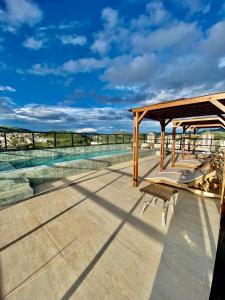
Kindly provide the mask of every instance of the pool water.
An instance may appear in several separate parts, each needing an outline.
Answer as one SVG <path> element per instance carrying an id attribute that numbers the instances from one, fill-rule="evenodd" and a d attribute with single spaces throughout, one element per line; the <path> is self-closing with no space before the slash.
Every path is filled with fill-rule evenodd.
<path id="1" fill-rule="evenodd" d="M 32 167 L 44 165 L 54 165 L 52 164 L 58 163 L 75 160 L 85 159 L 89 159 L 102 156 L 107 156 L 125 154 L 131 152 L 131 150 L 123 149 L 109 149 L 111 150 L 94 151 L 90 152 L 86 152 L 70 154 L 62 154 L 60 153 L 53 156 L 38 157 L 34 157 L 28 160 L 22 161 L 11 161 L 10 163 L 14 168 L 18 169 Z"/>

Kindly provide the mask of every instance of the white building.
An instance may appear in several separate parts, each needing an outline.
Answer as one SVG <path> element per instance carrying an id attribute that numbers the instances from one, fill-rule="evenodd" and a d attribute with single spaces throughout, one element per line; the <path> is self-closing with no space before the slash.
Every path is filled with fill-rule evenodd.
<path id="1" fill-rule="evenodd" d="M 147 143 L 155 143 L 155 133 L 148 133 L 147 136 Z"/>

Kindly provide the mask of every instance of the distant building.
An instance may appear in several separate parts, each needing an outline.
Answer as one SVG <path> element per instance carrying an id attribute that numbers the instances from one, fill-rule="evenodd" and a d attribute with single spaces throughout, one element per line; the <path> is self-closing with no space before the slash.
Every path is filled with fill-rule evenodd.
<path id="1" fill-rule="evenodd" d="M 4 137 L 0 137 L 0 148 L 5 148 L 5 141 Z"/>
<path id="2" fill-rule="evenodd" d="M 214 138 L 214 133 L 209 131 L 210 132 L 205 132 L 201 134 L 202 144 L 201 142 L 202 146 L 210 146 L 211 144 L 211 140 L 215 139 Z"/>
<path id="3" fill-rule="evenodd" d="M 155 143 L 155 133 L 148 133 L 147 136 L 147 142 L 150 143 Z"/>

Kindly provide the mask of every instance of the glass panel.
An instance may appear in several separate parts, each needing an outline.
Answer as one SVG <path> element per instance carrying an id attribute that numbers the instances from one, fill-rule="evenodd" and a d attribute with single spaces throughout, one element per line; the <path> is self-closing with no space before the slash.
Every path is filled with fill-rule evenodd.
<path id="1" fill-rule="evenodd" d="M 124 143 L 130 143 L 132 139 L 132 136 L 130 135 L 124 135 Z"/>
<path id="2" fill-rule="evenodd" d="M 85 133 L 75 133 L 74 132 L 73 137 L 74 146 L 85 145 L 87 144 L 85 143 L 90 144 L 91 144 L 91 139 L 92 141 L 91 137 L 90 139 L 88 135 L 87 138 Z"/>
<path id="3" fill-rule="evenodd" d="M 107 144 L 108 142 L 108 135 L 99 135 L 99 144 Z"/>
<path id="4" fill-rule="evenodd" d="M 116 136 L 114 135 L 109 135 L 109 139 L 108 137 L 109 141 L 109 144 L 115 144 L 116 142 Z"/>
<path id="5" fill-rule="evenodd" d="M 43 148 L 54 147 L 54 137 L 53 133 L 35 133 L 34 136 L 35 148 Z"/>
<path id="6" fill-rule="evenodd" d="M 32 140 L 32 134 L 30 133 L 7 133 L 7 148 L 10 149 L 28 149 L 33 147 Z"/>
<path id="7" fill-rule="evenodd" d="M 123 135 L 117 134 L 116 137 L 116 143 L 120 143 L 119 144 L 123 143 Z"/>
<path id="8" fill-rule="evenodd" d="M 61 147 L 72 146 L 72 134 L 68 133 L 57 133 L 55 134 L 56 138 L 56 147 Z"/>

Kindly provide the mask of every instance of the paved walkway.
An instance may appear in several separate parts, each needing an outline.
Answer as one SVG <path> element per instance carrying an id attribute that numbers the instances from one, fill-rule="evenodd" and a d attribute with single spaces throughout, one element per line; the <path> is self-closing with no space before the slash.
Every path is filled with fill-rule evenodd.
<path id="1" fill-rule="evenodd" d="M 140 213 L 144 200 L 137 188 L 132 187 L 132 166 L 130 162 L 98 171 L 94 171 L 74 177 L 68 178 L 56 183 L 39 186 L 36 191 L 42 191 L 49 187 L 55 190 L 0 211 L 0 237 L 1 255 L 0 276 L 1 294 L 4 299 L 92 299 L 107 300 L 111 299 L 158 300 L 169 299 L 174 300 L 179 299 L 208 299 L 211 284 L 216 251 L 219 226 L 219 201 L 211 199 L 202 199 L 185 191 L 180 191 L 174 217 L 169 213 L 166 228 L 161 226 L 161 211 L 162 203 L 158 202 L 154 208 L 149 208 L 142 216 Z M 158 166 L 158 157 L 153 157 L 140 160 L 140 176 L 145 177 Z"/>

